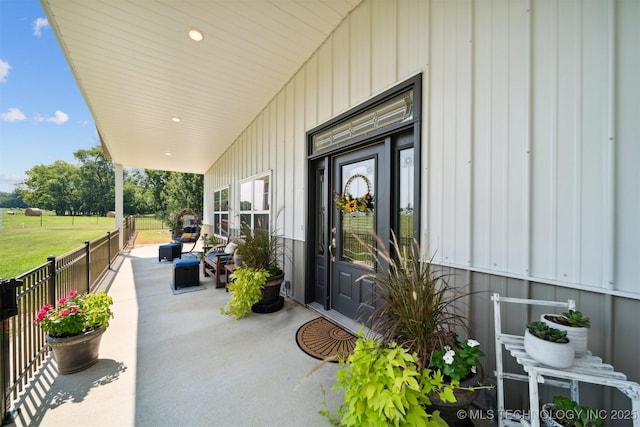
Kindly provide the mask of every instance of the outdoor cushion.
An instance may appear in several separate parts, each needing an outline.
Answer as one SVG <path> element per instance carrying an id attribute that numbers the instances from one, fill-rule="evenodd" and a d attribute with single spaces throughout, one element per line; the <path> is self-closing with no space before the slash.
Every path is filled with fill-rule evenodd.
<path id="1" fill-rule="evenodd" d="M 237 243 L 231 242 L 229 242 L 224 249 L 224 253 L 229 254 L 233 254 L 236 247 L 238 246 Z"/>
<path id="2" fill-rule="evenodd" d="M 220 260 L 223 262 L 227 262 L 231 260 L 232 258 L 231 254 L 227 254 L 223 251 L 217 250 L 219 251 L 208 252 L 205 256 L 215 264 L 217 259 L 220 255 Z"/>
<path id="3" fill-rule="evenodd" d="M 197 265 L 199 265 L 199 261 L 198 259 L 190 258 L 184 258 L 182 259 L 177 259 L 173 261 L 174 268 L 175 267 L 187 267 Z"/>
<path id="4" fill-rule="evenodd" d="M 164 249 L 168 249 L 180 246 L 180 244 L 178 243 L 170 243 L 166 244 L 160 245 L 160 248 Z"/>

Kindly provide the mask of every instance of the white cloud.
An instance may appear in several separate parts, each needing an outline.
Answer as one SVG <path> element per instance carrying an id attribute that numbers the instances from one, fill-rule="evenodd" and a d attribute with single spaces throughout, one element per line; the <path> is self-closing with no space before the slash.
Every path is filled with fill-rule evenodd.
<path id="1" fill-rule="evenodd" d="M 9 108 L 8 112 L 0 114 L 0 117 L 5 121 L 12 122 L 25 120 L 26 118 L 23 112 L 18 108 L 13 107 L 15 108 Z"/>
<path id="2" fill-rule="evenodd" d="M 5 60 L 0 59 L 0 83 L 4 83 L 7 81 L 7 77 L 9 73 L 9 71 L 11 67 L 8 62 L 4 61 Z"/>
<path id="3" fill-rule="evenodd" d="M 69 120 L 69 116 L 65 113 L 57 109 L 53 117 L 50 117 L 45 120 L 49 122 L 57 124 L 62 124 L 68 121 Z"/>
<path id="4" fill-rule="evenodd" d="M 49 24 L 48 19 L 44 18 L 38 18 L 34 21 L 33 26 L 33 32 L 35 36 L 40 37 L 42 33 L 42 29 L 44 29 L 49 28 Z"/>
<path id="5" fill-rule="evenodd" d="M 7 174 L 0 174 L 0 191 L 11 193 L 15 190 L 15 186 L 23 182 L 26 178 L 26 176 L 22 176 Z"/>

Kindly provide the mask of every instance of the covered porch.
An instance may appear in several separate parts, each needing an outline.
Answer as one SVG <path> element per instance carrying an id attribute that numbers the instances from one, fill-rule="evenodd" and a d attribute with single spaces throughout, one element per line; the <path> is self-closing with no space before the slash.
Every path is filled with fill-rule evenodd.
<path id="1" fill-rule="evenodd" d="M 336 364 L 328 364 L 304 381 L 305 375 L 319 362 L 297 348 L 296 331 L 301 325 L 319 315 L 288 298 L 282 310 L 269 314 L 252 314 L 239 321 L 218 313 L 229 297 L 223 288 L 216 289 L 212 278 L 200 278 L 206 289 L 174 295 L 170 286 L 172 263 L 157 263 L 158 245 L 136 247 L 123 254 L 101 285 L 113 297 L 115 317 L 103 337 L 99 362 L 88 370 L 65 376 L 57 374 L 50 356 L 16 402 L 15 425 L 150 426 L 204 425 L 233 426 L 269 425 L 278 426 L 296 425 L 315 426 L 330 425 L 329 421 L 318 414 L 325 399 L 333 412 L 342 398 L 330 389 L 335 380 Z"/>

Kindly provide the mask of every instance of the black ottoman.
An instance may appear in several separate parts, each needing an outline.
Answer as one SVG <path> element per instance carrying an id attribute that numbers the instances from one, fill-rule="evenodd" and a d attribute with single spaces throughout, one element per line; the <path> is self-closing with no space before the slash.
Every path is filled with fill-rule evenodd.
<path id="1" fill-rule="evenodd" d="M 182 243 L 168 243 L 170 244 L 159 245 L 159 251 L 158 260 L 160 261 L 164 260 L 171 261 L 176 258 L 181 258 L 182 248 Z"/>
<path id="2" fill-rule="evenodd" d="M 200 285 L 199 278 L 199 267 L 200 263 L 198 259 L 192 258 L 187 258 L 183 259 L 177 259 L 173 261 L 174 275 L 173 281 L 174 287 L 174 291 L 181 287 L 196 286 Z"/>

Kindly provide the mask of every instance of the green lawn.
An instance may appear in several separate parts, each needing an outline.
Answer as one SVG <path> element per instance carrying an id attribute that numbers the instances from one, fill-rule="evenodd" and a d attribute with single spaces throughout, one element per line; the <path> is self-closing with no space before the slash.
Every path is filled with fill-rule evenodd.
<path id="1" fill-rule="evenodd" d="M 0 277 L 9 278 L 19 275 L 45 263 L 48 256 L 53 255 L 58 256 L 84 245 L 84 241 L 92 241 L 116 229 L 114 218 L 100 217 L 82 217 L 56 216 L 46 212 L 42 217 L 29 217 L 19 210 L 11 210 L 16 214 L 12 215 L 7 214 L 8 210 L 3 208 L 1 217 L 0 236 Z"/>

